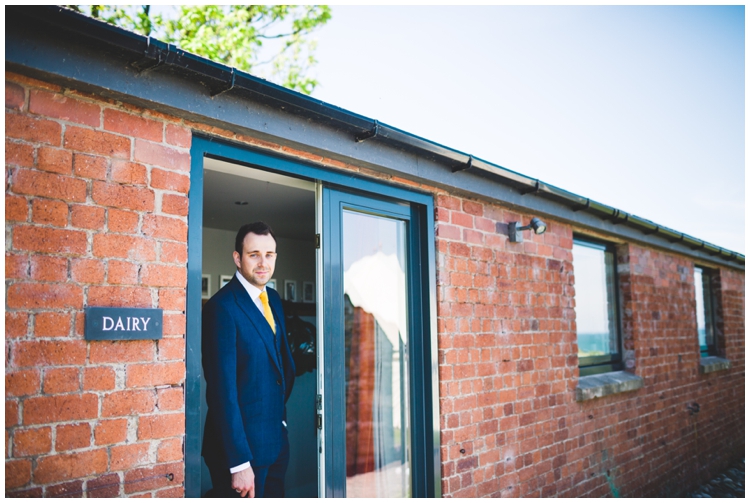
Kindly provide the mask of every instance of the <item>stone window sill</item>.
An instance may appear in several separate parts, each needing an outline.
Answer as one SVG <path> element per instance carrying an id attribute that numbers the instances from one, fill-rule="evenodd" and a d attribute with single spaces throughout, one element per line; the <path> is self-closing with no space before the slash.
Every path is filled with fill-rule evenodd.
<path id="1" fill-rule="evenodd" d="M 575 392 L 576 396 L 576 400 L 580 402 L 611 395 L 639 389 L 643 386 L 643 379 L 626 371 L 615 371 L 606 373 L 580 377 Z"/>
<path id="2" fill-rule="evenodd" d="M 700 370 L 701 374 L 705 374 L 727 369 L 731 368 L 731 362 L 727 359 L 716 356 L 710 356 L 706 357 L 700 357 Z"/>

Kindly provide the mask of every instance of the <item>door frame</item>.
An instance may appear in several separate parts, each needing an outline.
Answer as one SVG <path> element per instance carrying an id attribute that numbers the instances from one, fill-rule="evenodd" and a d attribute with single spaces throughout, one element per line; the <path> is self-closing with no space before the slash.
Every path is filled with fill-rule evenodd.
<path id="1" fill-rule="evenodd" d="M 441 493 L 438 366 L 437 351 L 437 315 L 434 216 L 434 204 L 432 194 L 409 190 L 393 185 L 367 179 L 356 173 L 335 171 L 313 164 L 254 149 L 250 147 L 194 132 L 190 152 L 191 160 L 188 223 L 188 277 L 186 303 L 186 360 L 185 405 L 186 432 L 185 445 L 185 496 L 199 498 L 201 483 L 201 449 L 202 437 L 200 411 L 201 347 L 201 300 L 200 296 L 202 252 L 204 157 L 210 157 L 254 168 L 307 179 L 337 190 L 399 201 L 411 207 L 413 224 L 418 226 L 416 242 L 410 244 L 417 253 L 415 263 L 421 270 L 421 286 L 409 292 L 424 322 L 419 335 L 423 346 L 415 353 L 411 376 L 421 391 L 421 397 L 413 396 L 409 399 L 418 415 L 414 417 L 414 453 L 413 464 L 415 471 L 413 495 L 424 497 L 439 497 Z M 424 426 L 417 436 L 417 420 Z M 326 434 L 326 422 L 324 418 L 323 439 Z M 321 494 L 331 494 L 325 486 Z M 330 416 L 332 411 L 324 409 L 325 416 Z M 324 238 L 320 241 L 325 242 L 326 229 L 322 228 Z M 324 278 L 318 278 L 318 284 L 322 285 Z M 319 326 L 324 326 L 325 320 L 320 320 Z M 325 336 L 320 330 L 319 337 Z"/>

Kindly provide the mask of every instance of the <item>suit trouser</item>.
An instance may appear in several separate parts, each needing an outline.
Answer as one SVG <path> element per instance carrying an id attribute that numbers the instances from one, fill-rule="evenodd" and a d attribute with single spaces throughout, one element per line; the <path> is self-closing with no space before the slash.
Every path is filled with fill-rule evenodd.
<path id="1" fill-rule="evenodd" d="M 285 476 L 289 462 L 289 443 L 286 428 L 283 428 L 282 446 L 279 456 L 273 464 L 268 466 L 252 466 L 255 477 L 255 497 L 264 498 L 281 498 L 285 496 L 284 486 Z M 213 487 L 206 493 L 205 497 L 215 497 L 220 498 L 241 497 L 231 486 L 231 473 L 225 468 L 220 468 L 214 463 L 206 463 L 211 476 Z"/>

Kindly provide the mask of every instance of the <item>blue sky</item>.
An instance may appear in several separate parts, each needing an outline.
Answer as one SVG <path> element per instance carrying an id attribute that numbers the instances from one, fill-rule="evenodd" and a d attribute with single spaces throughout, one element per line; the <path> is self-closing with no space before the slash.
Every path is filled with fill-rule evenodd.
<path id="1" fill-rule="evenodd" d="M 526 7 L 496 6 L 468 7 L 378 7 L 333 6 L 333 19 L 315 35 L 318 40 L 316 75 L 321 84 L 312 96 L 560 187 L 744 254 L 744 60 L 744 7 L 570 7 L 548 6 Z"/>

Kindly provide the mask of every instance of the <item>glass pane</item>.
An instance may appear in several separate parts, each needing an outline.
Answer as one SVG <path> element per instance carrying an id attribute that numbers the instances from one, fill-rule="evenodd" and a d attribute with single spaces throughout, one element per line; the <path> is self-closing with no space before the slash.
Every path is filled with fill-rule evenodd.
<path id="1" fill-rule="evenodd" d="M 590 243 L 574 242 L 573 251 L 575 282 L 575 304 L 579 358 L 619 353 L 616 324 L 615 270 L 613 253 L 607 251 L 606 247 Z"/>
<path id="2" fill-rule="evenodd" d="M 703 270 L 696 268 L 694 271 L 695 294 L 697 327 L 700 349 L 703 351 L 707 350 L 705 308 L 705 302 L 703 284 Z"/>
<path id="3" fill-rule="evenodd" d="M 346 401 L 346 497 L 409 497 L 411 493 L 408 381 L 408 351 L 405 250 L 405 223 L 397 220 L 344 211 L 343 217 Z"/>

